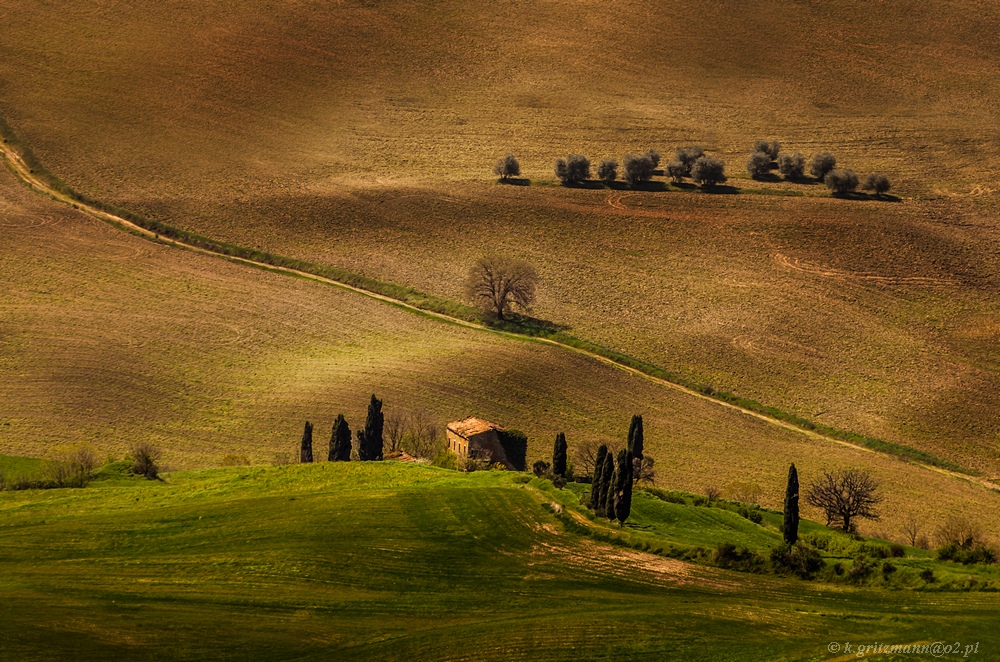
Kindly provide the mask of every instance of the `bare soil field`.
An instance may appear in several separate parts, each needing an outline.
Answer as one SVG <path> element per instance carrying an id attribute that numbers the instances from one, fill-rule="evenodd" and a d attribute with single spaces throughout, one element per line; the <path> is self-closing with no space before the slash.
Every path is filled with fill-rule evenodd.
<path id="1" fill-rule="evenodd" d="M 184 2 L 147 6 L 106 0 L 85 4 L 0 2 L 6 20 L 0 40 L 0 111 L 55 173 L 90 196 L 220 239 L 345 268 L 456 299 L 469 262 L 490 249 L 531 259 L 544 279 L 535 314 L 571 327 L 574 333 L 690 377 L 820 421 L 925 449 L 991 476 L 1000 475 L 996 208 L 1000 177 L 995 39 L 1000 13 L 992 4 L 967 0 L 874 4 L 707 3 L 670 5 L 545 3 L 278 2 Z M 69 310 L 22 303 L 50 318 L 33 319 L 33 333 L 57 334 L 65 344 L 38 341 L 52 369 L 36 389 L 75 382 L 57 371 L 72 356 L 89 366 L 73 405 L 45 414 L 44 396 L 8 441 L 11 451 L 37 452 L 40 441 L 160 426 L 158 440 L 185 433 L 185 456 L 205 461 L 229 449 L 215 436 L 227 429 L 262 459 L 272 450 L 276 420 L 292 435 L 313 397 L 338 404 L 327 381 L 352 384 L 349 403 L 359 412 L 369 386 L 352 388 L 373 360 L 403 394 L 437 382 L 440 416 L 463 414 L 471 392 L 493 404 L 480 413 L 500 418 L 517 411 L 527 432 L 549 435 L 539 424 L 560 409 L 531 389 L 563 390 L 562 364 L 512 358 L 511 378 L 532 388 L 485 397 L 496 350 L 469 350 L 465 342 L 494 344 L 462 330 L 420 332 L 384 315 L 313 304 L 312 284 L 246 285 L 275 278 L 212 261 L 207 278 L 228 280 L 192 294 L 175 252 L 138 243 L 131 259 L 92 260 L 100 245 L 134 241 L 101 227 L 102 236 L 56 250 L 63 238 L 35 235 L 23 265 L 4 260 L 5 276 L 38 296 L 36 279 L 65 291 L 113 280 L 98 321 L 56 332 Z M 509 149 L 520 155 L 526 177 L 550 181 L 553 157 L 579 151 L 595 158 L 696 142 L 721 155 L 738 178 L 753 139 L 775 137 L 790 151 L 832 150 L 844 165 L 891 174 L 902 203 L 749 195 L 735 196 L 496 186 L 487 171 Z M 335 347 L 353 358 L 326 375 L 307 361 L 330 356 L 325 334 L 332 329 L 385 339 L 374 359 L 348 342 Z M 140 322 L 110 318 L 108 310 L 132 310 L 138 283 L 164 297 L 184 296 Z M 617 406 L 600 424 L 580 413 L 574 430 L 607 434 L 619 424 Z M 482 361 L 478 381 L 455 380 L 451 373 L 472 358 Z M 136 327 L 149 345 L 122 349 L 121 329 Z M 80 413 L 103 408 L 121 418 L 90 425 Z M 822 196 L 817 185 L 752 184 Z M 202 338 L 234 347 L 205 359 Z M 451 356 L 446 369 L 440 358 L 415 360 L 428 347 Z M 141 385 L 112 366 L 134 367 L 147 380 Z M 708 434 L 711 449 L 696 463 L 715 462 L 720 445 Z M 149 401 L 132 409 L 115 387 Z M 186 375 L 184 356 L 194 353 L 202 370 Z M 33 205 L 10 184 L 4 198 Z M 124 380 L 102 396 L 89 387 Z M 31 388 L 6 386 L 32 403 Z M 305 287 L 307 305 L 285 291 Z"/>
<path id="2" fill-rule="evenodd" d="M 656 458 L 660 483 L 696 491 L 751 476 L 765 488 L 767 504 L 778 505 L 788 461 L 794 461 L 806 477 L 825 467 L 866 466 L 884 480 L 888 497 L 883 530 L 897 533 L 911 511 L 933 523 L 962 508 L 976 508 L 992 532 L 1000 533 L 996 494 L 973 483 L 878 454 L 810 438 L 707 401 L 694 398 L 566 350 L 442 323 L 337 289 L 163 246 L 122 232 L 109 225 L 33 194 L 6 173 L 0 176 L 1 276 L 10 289 L 0 304 L 0 402 L 0 453 L 45 456 L 64 444 L 87 440 L 103 452 L 119 454 L 133 441 L 151 441 L 165 447 L 167 463 L 175 467 L 216 465 L 226 454 L 245 454 L 258 463 L 295 448 L 304 418 L 316 423 L 319 449 L 333 417 L 342 410 L 353 423 L 362 420 L 367 397 L 373 390 L 386 400 L 387 411 L 425 409 L 441 422 L 473 413 L 525 430 L 531 438 L 530 458 L 545 456 L 556 431 L 565 430 L 572 444 L 588 439 L 623 440 L 631 412 L 645 413 L 648 453 Z"/>

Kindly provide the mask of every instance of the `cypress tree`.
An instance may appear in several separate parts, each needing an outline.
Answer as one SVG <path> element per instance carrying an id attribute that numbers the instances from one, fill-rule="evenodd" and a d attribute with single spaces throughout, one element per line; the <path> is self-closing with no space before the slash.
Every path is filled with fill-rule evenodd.
<path id="1" fill-rule="evenodd" d="M 337 416 L 333 426 L 328 459 L 330 461 L 349 461 L 351 453 L 351 432 L 348 424 L 342 413 Z"/>
<path id="2" fill-rule="evenodd" d="M 552 467 L 553 473 L 558 476 L 565 477 L 567 466 L 567 444 L 565 434 L 561 432 L 556 435 L 553 452 Z"/>
<path id="3" fill-rule="evenodd" d="M 615 493 L 614 488 L 617 471 L 614 455 L 610 452 L 606 455 L 605 462 L 605 470 L 603 476 L 604 514 L 609 520 L 614 521 L 615 517 L 615 510 L 614 503 Z"/>
<path id="4" fill-rule="evenodd" d="M 632 497 L 633 475 L 633 457 L 631 452 L 623 449 L 618 456 L 618 468 L 616 472 L 614 490 L 615 495 L 614 502 L 614 516 L 619 522 L 620 527 L 626 521 L 630 514 Z"/>
<path id="5" fill-rule="evenodd" d="M 594 472 L 592 481 L 590 505 L 593 511 L 598 514 L 603 513 L 605 496 L 604 469 L 605 460 L 608 453 L 607 446 L 603 444 L 598 449 L 594 467 Z"/>
<path id="6" fill-rule="evenodd" d="M 357 434 L 359 446 L 358 450 L 360 459 L 364 461 L 383 460 L 383 438 L 384 416 L 382 410 L 382 401 L 376 398 L 375 394 L 372 394 L 366 419 L 364 430 L 359 430 Z"/>
<path id="7" fill-rule="evenodd" d="M 643 452 L 644 443 L 643 422 L 641 415 L 634 415 L 631 420 L 629 432 L 627 449 L 635 459 L 641 459 L 644 457 Z"/>
<path id="8" fill-rule="evenodd" d="M 312 435 L 313 427 L 310 422 L 306 421 L 301 443 L 300 458 L 300 463 L 313 463 L 312 440 Z"/>
<path id="9" fill-rule="evenodd" d="M 799 483 L 796 469 L 794 464 L 791 464 L 788 474 L 788 479 L 784 504 L 784 511 L 782 529 L 785 543 L 789 545 L 795 544 L 797 540 L 799 520 Z"/>

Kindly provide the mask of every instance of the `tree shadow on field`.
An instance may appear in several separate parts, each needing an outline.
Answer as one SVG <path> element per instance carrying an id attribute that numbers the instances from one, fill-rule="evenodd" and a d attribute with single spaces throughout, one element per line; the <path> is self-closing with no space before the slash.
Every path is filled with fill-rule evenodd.
<path id="1" fill-rule="evenodd" d="M 871 194 L 854 191 L 845 193 L 831 192 L 831 197 L 848 200 L 859 201 L 884 202 L 900 202 L 901 198 L 897 196 L 889 194 L 878 195 L 873 193 Z"/>
<path id="2" fill-rule="evenodd" d="M 586 180 L 578 182 L 566 182 L 561 184 L 566 188 L 585 189 L 591 189 L 589 190 L 601 189 L 605 187 L 604 182 L 599 180 Z"/>
<path id="3" fill-rule="evenodd" d="M 493 314 L 484 315 L 484 321 L 490 328 L 524 335 L 546 337 L 562 331 L 567 331 L 572 328 L 567 325 L 525 315 L 515 314 L 508 315 L 506 319 L 500 320 Z"/>
<path id="4" fill-rule="evenodd" d="M 704 186 L 698 187 L 702 193 L 718 195 L 733 195 L 738 194 L 742 191 L 735 186 L 727 185 L 718 185 L 714 186 Z"/>
<path id="5" fill-rule="evenodd" d="M 756 175 L 751 178 L 755 181 L 762 182 L 780 183 L 784 180 L 776 174 L 772 173 L 768 173 L 763 175 Z"/>
<path id="6" fill-rule="evenodd" d="M 512 177 L 507 179 L 499 178 L 495 181 L 499 184 L 513 186 L 530 186 L 530 179 L 526 178 L 514 178 Z"/>
<path id="7" fill-rule="evenodd" d="M 648 181 L 644 182 L 639 182 L 633 185 L 625 184 L 624 188 L 628 190 L 651 192 L 663 192 L 667 191 L 667 186 L 665 182 L 657 181 Z"/>

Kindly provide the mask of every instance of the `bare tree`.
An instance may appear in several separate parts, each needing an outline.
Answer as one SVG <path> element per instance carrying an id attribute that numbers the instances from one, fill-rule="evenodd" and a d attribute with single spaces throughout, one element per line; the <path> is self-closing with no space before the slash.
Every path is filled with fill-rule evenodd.
<path id="1" fill-rule="evenodd" d="M 721 490 L 717 487 L 713 485 L 707 485 L 704 489 L 707 498 L 709 502 L 713 502 L 720 498 L 721 494 Z"/>
<path id="2" fill-rule="evenodd" d="M 760 504 L 763 491 L 760 485 L 754 482 L 733 481 L 726 485 L 725 492 L 728 498 L 732 500 L 750 504 Z"/>
<path id="3" fill-rule="evenodd" d="M 651 485 L 655 484 L 654 458 L 647 456 L 642 457 L 634 459 L 634 479 L 637 483 Z"/>
<path id="4" fill-rule="evenodd" d="M 384 422 L 384 437 L 388 444 L 388 452 L 397 452 L 401 450 L 401 445 L 406 431 L 408 427 L 408 422 L 405 413 L 394 412 L 385 417 Z"/>
<path id="5" fill-rule="evenodd" d="M 409 415 L 408 426 L 403 443 L 404 449 L 415 457 L 431 459 L 442 449 L 441 430 L 436 420 L 426 410 L 416 410 Z"/>
<path id="6" fill-rule="evenodd" d="M 149 443 L 140 442 L 133 445 L 130 450 L 130 456 L 132 461 L 130 469 L 133 474 L 143 476 L 149 479 L 154 480 L 159 478 L 159 462 L 161 455 L 160 449 L 154 445 Z"/>
<path id="7" fill-rule="evenodd" d="M 985 543 L 982 525 L 963 515 L 952 515 L 938 529 L 935 533 L 935 541 L 940 547 L 952 543 L 964 548 L 970 549 L 977 545 Z"/>
<path id="8" fill-rule="evenodd" d="M 910 513 L 904 522 L 903 527 L 903 531 L 910 545 L 916 547 L 922 528 L 922 521 L 914 513 Z"/>
<path id="9" fill-rule="evenodd" d="M 880 484 L 866 471 L 855 469 L 832 471 L 826 471 L 821 479 L 811 485 L 806 498 L 810 504 L 823 510 L 827 520 L 827 526 L 833 526 L 852 533 L 856 531 L 856 518 L 878 521 L 880 517 L 877 508 L 884 498 L 877 493 Z"/>
<path id="10" fill-rule="evenodd" d="M 506 180 L 512 177 L 518 177 L 521 173 L 518 159 L 511 154 L 508 154 L 497 161 L 493 169 L 494 174 L 498 175 L 502 180 Z"/>
<path id="11" fill-rule="evenodd" d="M 594 440 L 588 440 L 576 444 L 573 453 L 575 471 L 578 475 L 589 476 L 593 476 L 595 467 L 598 449 L 602 443 Z"/>
<path id="12" fill-rule="evenodd" d="M 504 320 L 515 305 L 526 312 L 534 301 L 538 278 L 535 269 L 525 261 L 499 256 L 486 256 L 477 261 L 470 269 L 466 283 L 466 293 L 468 298 L 495 315 L 500 320 Z"/>

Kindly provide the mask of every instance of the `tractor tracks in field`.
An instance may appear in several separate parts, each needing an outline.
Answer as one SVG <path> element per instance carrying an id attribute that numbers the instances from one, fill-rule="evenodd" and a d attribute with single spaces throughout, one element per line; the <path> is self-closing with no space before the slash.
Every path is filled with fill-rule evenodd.
<path id="1" fill-rule="evenodd" d="M 942 278 L 914 276 L 902 277 L 885 276 L 861 272 L 856 272 L 817 265 L 795 258 L 791 258 L 781 253 L 773 253 L 773 260 L 782 267 L 799 272 L 826 278 L 835 278 L 885 284 L 909 284 L 933 286 L 951 286 L 959 284 L 956 280 Z"/>
<path id="2" fill-rule="evenodd" d="M 57 189 L 31 168 L 14 147 L 5 142 L 0 144 L 0 149 L 9 170 L 30 189 L 128 232 L 157 243 L 273 272 L 297 277 L 346 290 L 421 315 L 459 326 L 527 342 L 533 342 L 561 348 L 689 396 L 757 419 L 764 422 L 821 442 L 832 443 L 867 453 L 892 455 L 811 430 L 757 411 L 710 396 L 678 383 L 657 376 L 595 352 L 550 338 L 530 336 L 491 328 L 485 325 L 426 309 L 395 298 L 330 278 L 294 268 L 267 263 L 214 250 L 156 233 L 120 215 L 106 211 Z M 938 473 L 974 483 L 991 490 L 1000 491 L 1000 485 L 981 478 L 920 462 L 911 463 Z M 625 209 L 621 202 L 624 194 L 612 194 L 608 199 L 608 204 L 615 208 Z M 790 268 L 804 270 L 794 262 L 784 258 Z"/>

